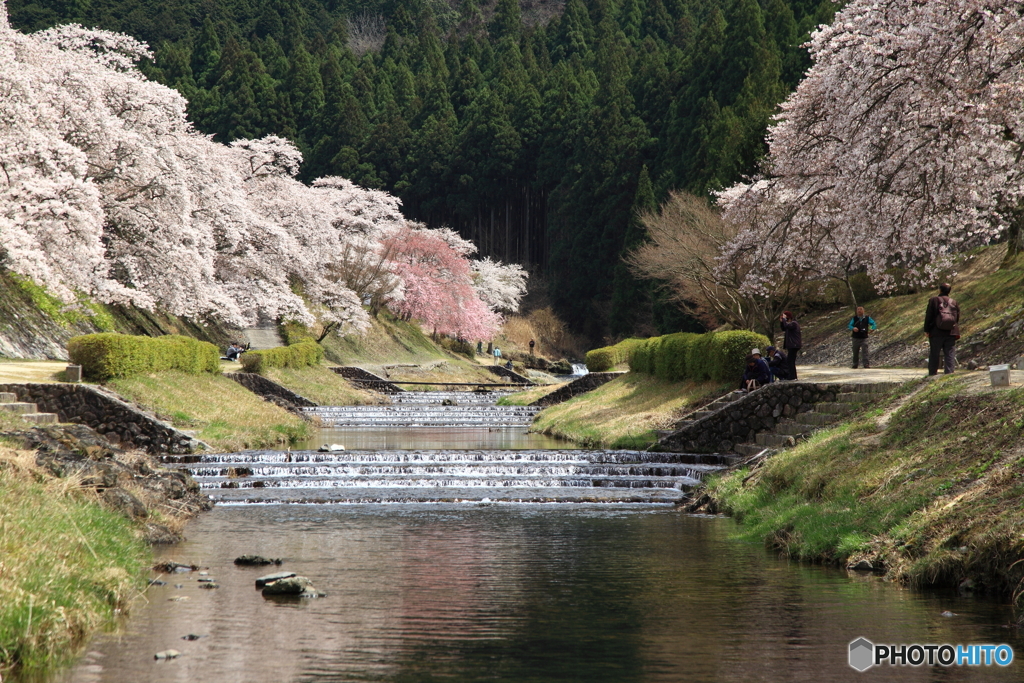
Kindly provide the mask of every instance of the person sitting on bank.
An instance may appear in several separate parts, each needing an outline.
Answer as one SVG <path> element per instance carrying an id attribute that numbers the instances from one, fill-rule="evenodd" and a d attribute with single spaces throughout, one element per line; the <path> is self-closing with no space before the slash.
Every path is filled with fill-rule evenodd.
<path id="1" fill-rule="evenodd" d="M 782 380 L 787 379 L 788 360 L 784 352 L 780 349 L 774 346 L 767 346 L 765 360 L 769 367 L 773 380 Z"/>
<path id="2" fill-rule="evenodd" d="M 241 354 L 244 350 L 238 342 L 232 341 L 226 352 L 225 359 L 229 361 L 236 361 Z"/>
<path id="3" fill-rule="evenodd" d="M 746 362 L 746 368 L 741 383 L 740 389 L 743 391 L 751 391 L 772 381 L 772 375 L 768 365 L 762 357 L 759 349 L 755 347 L 747 357 Z"/>
<path id="4" fill-rule="evenodd" d="M 847 327 L 852 332 L 852 349 L 853 355 L 852 368 L 857 369 L 859 362 L 859 357 L 863 352 L 863 368 L 870 369 L 869 348 L 868 342 L 870 333 L 878 329 L 874 320 L 867 315 L 863 306 L 858 306 Z"/>

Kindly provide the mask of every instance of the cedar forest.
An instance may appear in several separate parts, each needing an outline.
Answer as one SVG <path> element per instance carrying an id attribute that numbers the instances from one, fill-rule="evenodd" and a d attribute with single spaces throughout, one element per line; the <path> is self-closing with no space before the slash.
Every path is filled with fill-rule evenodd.
<path id="1" fill-rule="evenodd" d="M 448 226 L 477 245 L 482 255 L 522 265 L 545 280 L 551 302 L 572 327 L 593 340 L 630 334 L 644 321 L 663 333 L 693 326 L 647 282 L 635 279 L 621 257 L 643 239 L 635 211 L 653 209 L 677 188 L 704 194 L 728 187 L 754 173 L 766 152 L 765 133 L 775 112 L 811 64 L 804 45 L 815 26 L 829 22 L 838 5 L 828 0 L 571 0 L 562 5 L 542 0 L 449 3 L 426 0 L 228 0 L 221 2 L 185 0 L 9 0 L 11 26 L 29 32 L 71 22 L 126 33 L 150 44 L 156 58 L 141 65 L 148 77 L 178 90 L 188 101 L 188 116 L 197 129 L 223 142 L 275 134 L 292 140 L 303 154 L 300 180 L 339 175 L 367 188 L 385 190 L 401 198 L 404 215 L 434 228 Z"/>

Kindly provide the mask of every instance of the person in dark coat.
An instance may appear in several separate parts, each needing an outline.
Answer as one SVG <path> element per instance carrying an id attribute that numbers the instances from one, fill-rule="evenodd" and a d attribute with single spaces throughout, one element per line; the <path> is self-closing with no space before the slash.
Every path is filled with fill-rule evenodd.
<path id="1" fill-rule="evenodd" d="M 869 334 L 878 329 L 874 320 L 866 314 L 864 307 L 858 306 L 847 327 L 852 332 L 852 347 L 853 355 L 852 368 L 857 369 L 860 355 L 863 351 L 863 367 L 866 369 L 870 368 L 869 347 Z"/>
<path id="2" fill-rule="evenodd" d="M 747 356 L 745 372 L 741 381 L 741 390 L 750 391 L 771 382 L 772 376 L 768 365 L 761 356 L 759 349 L 754 348 L 751 353 Z"/>
<path id="3" fill-rule="evenodd" d="M 802 347 L 802 342 L 800 326 L 790 311 L 784 311 L 780 317 L 781 328 L 785 334 L 784 338 L 783 347 L 786 353 L 788 363 L 787 370 L 787 380 L 797 380 L 796 361 L 797 354 Z"/>
<path id="4" fill-rule="evenodd" d="M 951 286 L 947 283 L 942 283 L 939 289 L 939 295 L 929 299 L 924 322 L 924 331 L 929 340 L 930 349 L 928 371 L 929 376 L 937 375 L 940 355 L 944 358 L 944 374 L 950 374 L 954 372 L 956 362 L 955 355 L 955 343 L 961 337 L 959 324 L 960 314 L 958 303 L 950 297 Z"/>
<path id="5" fill-rule="evenodd" d="M 787 379 L 788 363 L 787 357 L 783 351 L 773 346 L 767 346 L 765 358 L 774 379 L 780 380 Z"/>

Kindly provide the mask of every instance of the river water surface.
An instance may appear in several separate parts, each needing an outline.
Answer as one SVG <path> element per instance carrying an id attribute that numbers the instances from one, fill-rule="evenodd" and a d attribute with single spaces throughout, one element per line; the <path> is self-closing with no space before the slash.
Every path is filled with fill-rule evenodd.
<path id="1" fill-rule="evenodd" d="M 421 505 L 310 505 L 220 506 L 188 526 L 189 541 L 160 553 L 163 558 L 202 564 L 221 587 L 203 591 L 191 573 L 170 577 L 166 586 L 152 586 L 122 633 L 96 637 L 78 666 L 58 680 L 77 683 L 177 682 L 508 681 L 996 681 L 1022 680 L 1021 665 L 1005 668 L 880 667 L 859 675 L 847 665 L 847 644 L 861 635 L 877 643 L 1010 643 L 1019 654 L 1024 646 L 1016 632 L 1000 627 L 1013 617 L 997 603 L 899 589 L 872 577 L 787 562 L 733 538 L 734 524 L 730 519 L 688 516 L 662 506 L 470 504 Z M 254 589 L 254 579 L 266 570 L 234 567 L 231 560 L 246 552 L 284 558 L 286 568 L 311 578 L 328 597 L 298 602 L 271 602 Z M 154 661 L 153 653 L 172 648 L 184 653 L 174 661 Z M 204 636 L 194 641 L 181 640 L 187 633 Z"/>
<path id="2" fill-rule="evenodd" d="M 872 576 L 790 563 L 736 537 L 731 519 L 685 515 L 672 506 L 703 476 L 724 466 L 720 456 L 567 450 L 563 444 L 540 444 L 525 434 L 534 409 L 496 406 L 494 396 L 424 393 L 398 396 L 391 408 L 322 408 L 321 420 L 342 433 L 321 435 L 325 442 L 340 441 L 347 450 L 324 453 L 255 451 L 178 458 L 219 505 L 187 526 L 187 542 L 157 551 L 159 558 L 203 566 L 204 570 L 161 577 L 167 584 L 152 586 L 119 632 L 95 637 L 76 667 L 53 678 L 61 683 L 255 683 L 602 682 L 865 681 L 1024 681 L 1021 663 L 1005 667 L 876 667 L 861 675 L 847 665 L 848 644 L 861 636 L 877 644 L 1009 644 L 1024 658 L 1024 645 L 1017 631 L 1002 627 L 1014 617 L 1001 603 L 899 589 Z M 252 553 L 283 559 L 282 569 L 309 577 L 326 598 L 267 600 L 254 586 L 255 578 L 278 568 L 236 568 L 233 558 Z M 153 654 L 171 649 L 182 652 L 177 659 L 156 661 Z M 429 431 L 424 426 L 446 423 L 453 431 Z M 200 580 L 213 578 L 220 587 L 203 590 Z"/>

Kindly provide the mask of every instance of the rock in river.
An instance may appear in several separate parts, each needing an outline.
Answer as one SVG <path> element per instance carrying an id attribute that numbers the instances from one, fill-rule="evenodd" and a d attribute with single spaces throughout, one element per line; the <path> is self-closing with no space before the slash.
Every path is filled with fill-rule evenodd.
<path id="1" fill-rule="evenodd" d="M 240 566 L 262 566 L 272 564 L 277 565 L 281 565 L 284 560 L 267 558 L 257 555 L 247 554 L 238 557 L 234 560 L 234 564 Z"/>
<path id="2" fill-rule="evenodd" d="M 268 584 L 281 579 L 291 578 L 297 575 L 293 572 L 278 572 L 260 577 L 255 580 L 255 585 L 258 589 Z"/>

